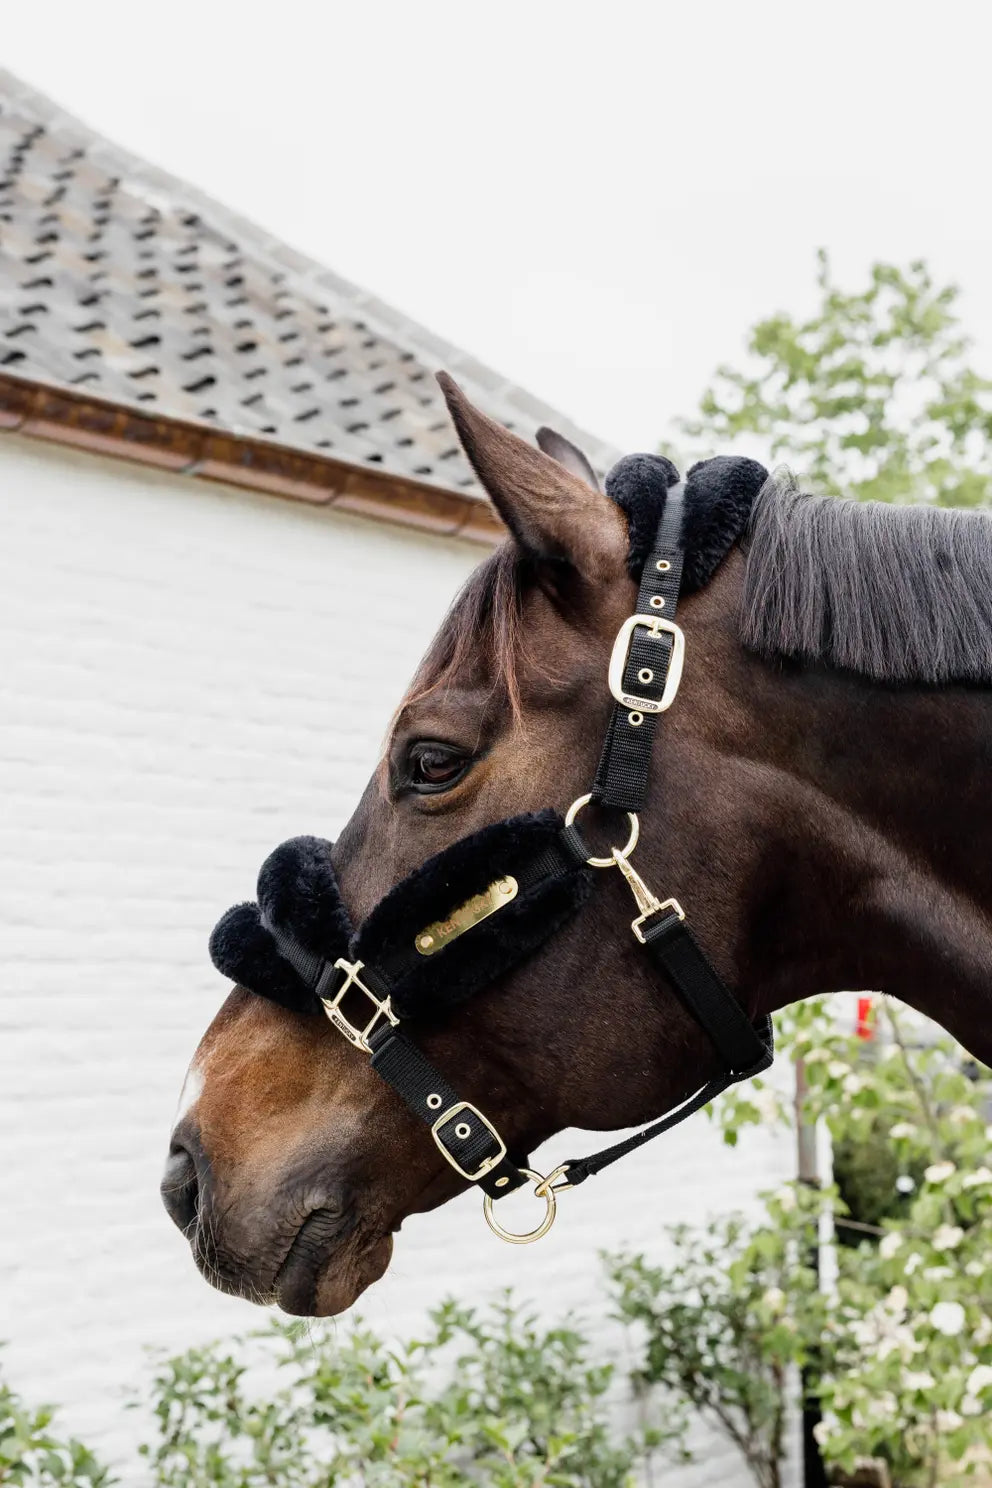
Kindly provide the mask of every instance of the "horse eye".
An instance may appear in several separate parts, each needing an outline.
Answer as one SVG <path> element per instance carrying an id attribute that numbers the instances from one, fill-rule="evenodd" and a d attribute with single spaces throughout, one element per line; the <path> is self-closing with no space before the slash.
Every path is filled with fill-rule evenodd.
<path id="1" fill-rule="evenodd" d="M 411 788 L 420 793 L 438 792 L 449 788 L 464 776 L 471 762 L 470 758 L 451 746 L 434 741 L 418 741 L 408 749 L 408 782 Z"/>

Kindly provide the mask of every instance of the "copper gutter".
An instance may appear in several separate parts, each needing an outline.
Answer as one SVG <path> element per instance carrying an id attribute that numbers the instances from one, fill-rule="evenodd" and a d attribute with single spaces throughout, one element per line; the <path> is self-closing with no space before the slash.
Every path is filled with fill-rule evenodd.
<path id="1" fill-rule="evenodd" d="M 480 498 L 447 490 L 430 484 L 357 466 L 313 452 L 292 449 L 267 439 L 218 431 L 193 421 L 150 413 L 93 397 L 89 394 L 29 381 L 0 371 L 0 429 L 185 475 L 360 514 L 405 527 L 494 546 L 506 533 L 492 508 Z"/>

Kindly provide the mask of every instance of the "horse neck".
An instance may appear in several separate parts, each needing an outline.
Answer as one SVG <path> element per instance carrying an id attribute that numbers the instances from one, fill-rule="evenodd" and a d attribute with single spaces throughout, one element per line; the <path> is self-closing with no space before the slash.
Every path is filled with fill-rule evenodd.
<path id="1" fill-rule="evenodd" d="M 891 993 L 936 1019 L 981 1059 L 992 1063 L 992 879 L 987 866 L 992 823 L 988 770 L 992 755 L 992 690 L 888 687 L 823 668 L 782 667 L 748 655 L 737 638 L 733 588 L 699 612 L 705 665 L 694 670 L 678 704 L 693 709 L 693 723 L 661 744 L 651 837 L 657 844 L 650 867 L 682 901 L 714 959 L 751 1014 L 770 1012 L 816 993 L 865 988 Z"/>

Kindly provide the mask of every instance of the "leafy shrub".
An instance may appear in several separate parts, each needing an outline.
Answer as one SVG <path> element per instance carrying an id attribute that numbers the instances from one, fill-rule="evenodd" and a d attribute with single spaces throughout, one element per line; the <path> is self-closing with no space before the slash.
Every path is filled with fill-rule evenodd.
<path id="1" fill-rule="evenodd" d="M 0 1379 L 0 1485 L 35 1485 L 44 1488 L 107 1488 L 116 1481 L 90 1451 L 78 1441 L 53 1434 L 54 1411 L 49 1407 L 30 1408 Z"/>
<path id="2" fill-rule="evenodd" d="M 570 1324 L 545 1328 L 507 1297 L 482 1314 L 447 1303 L 434 1312 L 425 1338 L 391 1349 L 367 1328 L 357 1327 L 333 1336 L 279 1323 L 234 1348 L 195 1349 L 161 1364 L 153 1380 L 153 1408 L 158 1424 L 158 1440 L 144 1448 L 157 1488 L 327 1488 L 463 1488 L 474 1483 L 493 1488 L 627 1488 L 639 1449 L 611 1432 L 605 1398 L 614 1372 L 610 1365 L 591 1362 L 589 1342 Z M 259 1367 L 268 1378 L 250 1386 L 250 1374 Z M 271 1385 L 271 1376 L 281 1372 L 286 1383 Z"/>
<path id="3" fill-rule="evenodd" d="M 827 1304 L 808 1256 L 816 1236 L 817 1197 L 787 1189 L 769 1203 L 771 1223 L 753 1229 L 739 1217 L 720 1219 L 701 1231 L 678 1227 L 672 1231 L 673 1257 L 666 1265 L 651 1266 L 641 1257 L 619 1256 L 606 1260 L 618 1316 L 637 1330 L 633 1385 L 642 1395 L 660 1385 L 662 1392 L 646 1419 L 660 1419 L 677 1406 L 680 1433 L 687 1427 L 690 1408 L 736 1445 L 760 1488 L 780 1488 L 789 1411 L 796 1385 L 797 1369 L 809 1363 L 823 1331 Z"/>

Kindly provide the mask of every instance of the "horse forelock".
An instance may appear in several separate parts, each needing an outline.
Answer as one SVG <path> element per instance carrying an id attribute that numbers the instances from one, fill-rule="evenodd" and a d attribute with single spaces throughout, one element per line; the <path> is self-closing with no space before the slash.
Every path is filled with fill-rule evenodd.
<path id="1" fill-rule="evenodd" d="M 522 601 L 532 577 L 532 567 L 514 543 L 504 543 L 471 574 L 449 610 L 411 684 L 400 709 L 463 678 L 467 671 L 485 672 L 492 687 L 503 691 L 514 718 L 519 716 L 521 708 L 519 674 L 524 648 Z"/>

